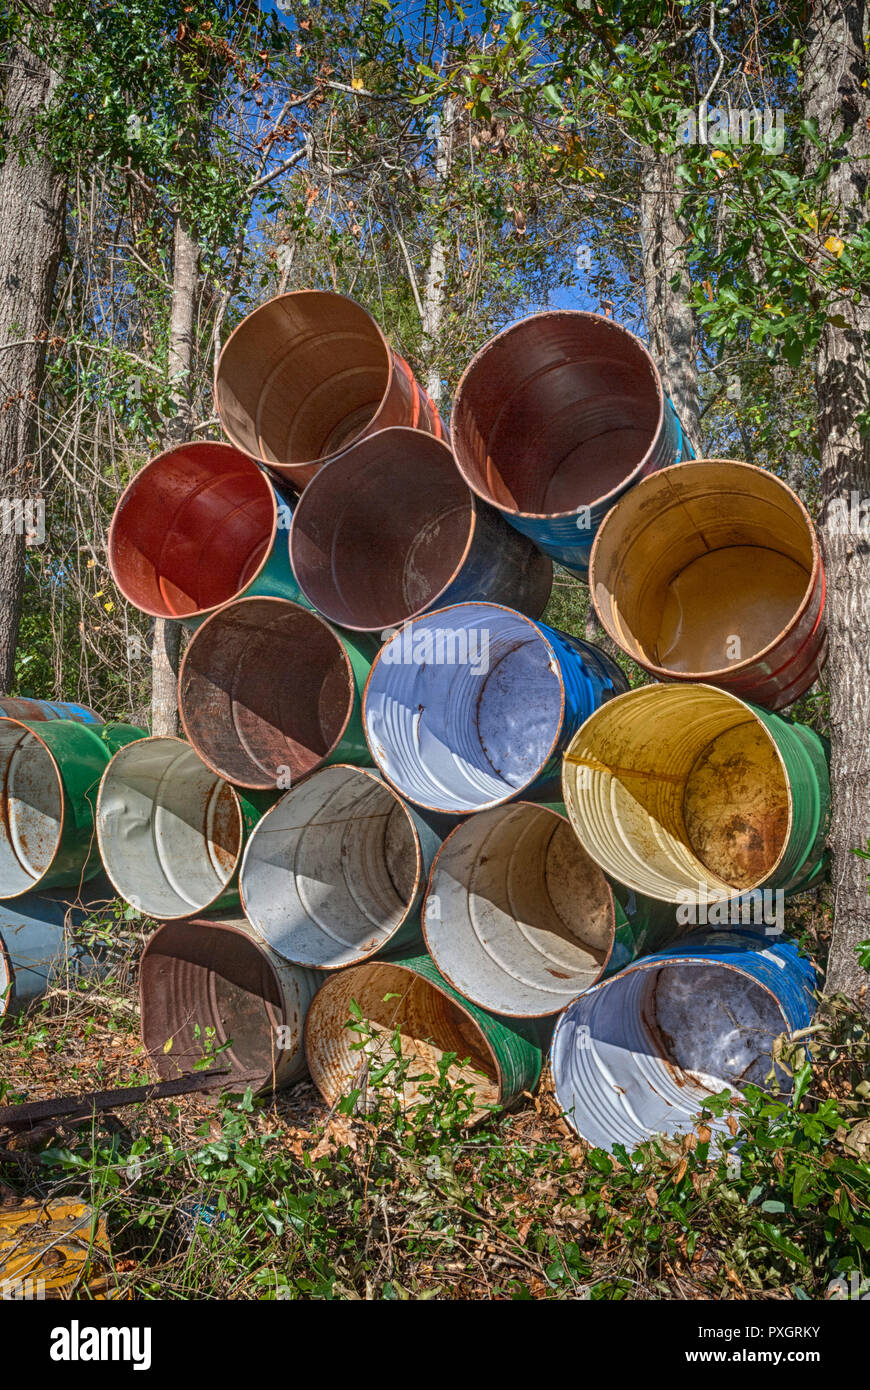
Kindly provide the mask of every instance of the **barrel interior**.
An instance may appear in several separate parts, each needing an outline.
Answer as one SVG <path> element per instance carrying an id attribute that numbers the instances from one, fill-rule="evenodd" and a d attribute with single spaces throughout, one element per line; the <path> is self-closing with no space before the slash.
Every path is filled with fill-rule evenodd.
<path id="1" fill-rule="evenodd" d="M 160 927 L 143 952 L 140 973 L 141 1025 L 143 1043 L 161 1079 L 171 1079 L 193 1070 L 205 1055 L 215 1055 L 214 1067 L 230 1073 L 214 1080 L 217 1089 L 251 1085 L 255 1091 L 272 1083 L 280 1060 L 278 1028 L 285 1023 L 280 985 L 270 962 L 256 944 L 242 933 L 210 923 L 179 922 Z"/>
<path id="2" fill-rule="evenodd" d="M 331 620 L 356 629 L 377 630 L 399 624 L 430 606 L 451 581 L 463 560 L 475 526 L 472 499 L 447 446 L 419 431 L 398 428 L 377 432 L 320 473 L 302 495 L 291 532 L 291 557 L 296 578 L 309 599 Z"/>
<path id="3" fill-rule="evenodd" d="M 540 1016 L 558 1011 L 598 979 L 612 948 L 615 927 L 613 897 L 604 875 L 580 844 L 567 821 L 545 807 L 521 804 L 479 813 L 454 831 L 436 859 L 425 916 L 427 943 L 438 966 L 456 988 L 483 1007 L 502 1014 Z"/>
<path id="4" fill-rule="evenodd" d="M 144 914 L 160 919 L 184 917 L 208 907 L 219 898 L 233 878 L 242 850 L 242 817 L 233 789 L 202 762 L 193 749 L 176 739 L 146 739 L 130 745 L 117 754 L 104 775 L 99 794 L 97 821 L 100 849 L 106 870 L 121 895 Z"/>
<path id="5" fill-rule="evenodd" d="M 221 354 L 216 381 L 216 402 L 226 434 L 238 447 L 267 462 L 289 465 L 316 462 L 350 444 L 370 424 L 386 393 L 390 377 L 390 354 L 375 321 L 358 305 L 335 294 L 306 291 L 277 297 L 250 314 L 235 331 Z"/>
<path id="6" fill-rule="evenodd" d="M 406 918 L 420 888 L 421 868 L 418 841 L 412 820 L 398 797 L 378 780 L 360 770 L 341 766 L 326 768 L 285 796 L 264 818 L 251 840 L 242 875 L 242 891 L 247 916 L 276 952 L 291 962 L 322 969 L 333 969 L 353 963 L 383 947 Z"/>
<path id="7" fill-rule="evenodd" d="M 793 623 L 813 582 L 814 550 L 810 523 L 796 499 L 773 477 L 736 465 L 703 460 L 652 477 L 621 501 L 603 528 L 593 561 L 592 582 L 596 603 L 609 631 L 638 661 L 675 674 L 717 674 L 758 656 Z"/>
<path id="8" fill-rule="evenodd" d="M 353 710 L 355 688 L 349 660 L 337 635 L 315 613 L 280 599 L 243 599 L 210 618 L 194 635 L 184 659 L 178 690 L 183 724 L 192 744 L 209 765 L 230 781 L 249 788 L 275 788 L 289 774 L 291 784 L 323 762 L 340 742 Z"/>
<path id="9" fill-rule="evenodd" d="M 565 793 L 583 842 L 606 871 L 637 890 L 675 902 L 684 889 L 697 893 L 699 886 L 717 896 L 755 888 L 768 879 L 782 855 L 791 826 L 791 804 L 786 775 L 773 739 L 752 711 L 735 698 L 708 687 L 652 686 L 618 698 L 588 720 L 566 755 Z"/>
<path id="10" fill-rule="evenodd" d="M 29 730 L 11 719 L 3 718 L 0 722 L 0 787 L 3 796 L 0 805 L 0 897 L 17 896 L 34 887 L 49 870 L 60 846 L 64 808 L 62 784 L 55 760 L 42 742 Z"/>
<path id="11" fill-rule="evenodd" d="M 276 528 L 276 505 L 273 490 L 257 465 L 229 446 L 193 443 L 168 452 L 146 466 L 123 495 L 110 528 L 109 555 L 113 576 L 127 599 L 149 614 L 168 618 L 189 616 L 228 602 L 254 578 L 269 551 Z"/>
<path id="12" fill-rule="evenodd" d="M 365 700 L 366 732 L 375 761 L 404 795 L 424 806 L 457 814 L 505 800 L 538 778 L 549 759 L 561 726 L 564 693 L 551 650 L 538 629 L 515 613 L 486 606 L 462 605 L 434 612 L 405 629 L 384 648 L 371 673 Z"/>
<path id="13" fill-rule="evenodd" d="M 775 997 L 738 967 L 687 958 L 656 968 L 626 971 L 575 1002 L 559 1026 L 553 1048 L 553 1074 L 558 1100 L 578 1131 L 588 1142 L 610 1150 L 618 1142 L 631 1150 L 655 1134 L 675 1135 L 695 1128 L 706 1097 L 728 1089 L 738 1096 L 748 1084 L 769 1089 L 775 1039 L 790 1027 Z M 777 1067 L 774 1075 L 777 1090 L 790 1091 L 792 1079 Z M 726 1135 L 730 1132 L 724 1119 L 708 1119 L 709 1127 Z"/>
<path id="14" fill-rule="evenodd" d="M 655 367 L 640 343 L 618 326 L 592 316 L 557 311 L 534 316 L 499 335 L 474 360 L 460 386 L 451 423 L 452 442 L 463 473 L 477 493 L 496 506 L 519 513 L 559 514 L 592 504 L 618 489 L 637 469 L 654 444 L 662 416 L 663 398 Z"/>
<path id="15" fill-rule="evenodd" d="M 403 1057 L 411 1064 L 400 1090 L 404 1104 L 410 1106 L 426 1099 L 420 1088 L 423 1079 L 436 1080 L 444 1054 L 456 1054 L 446 1071 L 452 1086 L 464 1081 L 471 1086 L 477 1106 L 497 1105 L 500 1091 L 496 1063 L 483 1033 L 468 1013 L 429 981 L 405 968 L 372 961 L 331 977 L 320 990 L 311 1005 L 306 1026 L 306 1051 L 312 1077 L 327 1102 L 332 1104 L 351 1089 L 363 1090 L 362 1105 L 366 1104 L 365 1087 L 361 1084 L 366 1060 L 371 1070 L 382 1067 L 394 1057 L 392 1041 L 398 1029 Z M 362 1019 L 355 1019 L 352 1002 L 358 1006 Z M 353 1049 L 357 1042 L 365 1042 L 362 1049 Z M 345 1026 L 353 1018 L 353 1029 Z"/>

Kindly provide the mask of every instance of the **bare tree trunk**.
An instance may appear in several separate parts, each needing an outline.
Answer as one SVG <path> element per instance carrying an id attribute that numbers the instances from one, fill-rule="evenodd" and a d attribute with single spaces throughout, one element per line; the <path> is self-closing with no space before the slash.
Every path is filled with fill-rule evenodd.
<path id="1" fill-rule="evenodd" d="M 858 306 L 847 293 L 832 305 L 817 351 L 816 378 L 821 475 L 821 538 L 828 585 L 826 608 L 830 648 L 829 663 L 832 745 L 832 820 L 829 838 L 834 896 L 834 929 L 825 988 L 846 993 L 870 1011 L 867 972 L 860 967 L 853 947 L 870 936 L 870 901 L 867 889 L 867 865 L 852 852 L 866 845 L 870 831 L 870 675 L 866 653 L 870 626 L 870 537 L 846 530 L 838 524 L 844 506 L 848 515 L 853 493 L 870 500 L 870 437 L 861 435 L 855 421 L 870 399 L 870 355 L 867 348 L 870 319 L 865 288 Z M 816 0 L 812 8 L 803 82 L 804 115 L 816 120 L 823 142 L 845 133 L 847 140 L 833 159 L 825 193 L 835 212 L 831 227 L 844 241 L 866 226 L 870 133 L 867 126 L 867 65 L 865 57 L 868 23 L 867 0 Z M 808 160 L 818 161 L 818 151 L 809 146 Z M 831 323 L 830 312 L 845 322 L 845 327 Z"/>
<path id="2" fill-rule="evenodd" d="M 43 386 L 51 306 L 63 241 L 66 180 L 40 149 L 34 120 L 52 99 L 59 77 L 29 45 L 26 38 L 8 47 L 4 56 L 6 117 L 3 132 L 7 155 L 0 169 L 0 490 L 0 500 L 12 505 L 4 511 L 4 533 L 0 533 L 0 692 L 8 693 L 12 685 L 25 576 L 25 536 L 19 524 L 24 506 L 40 492 L 35 458 L 38 403 Z M 51 13 L 51 0 L 32 0 L 31 8 L 46 16 Z"/>
<path id="3" fill-rule="evenodd" d="M 173 276 L 168 363 L 174 413 L 164 434 L 165 447 L 182 442 L 188 435 L 191 423 L 191 378 L 198 271 L 199 249 L 181 215 L 175 220 L 173 255 Z M 155 620 L 151 649 L 152 683 L 152 732 L 156 735 L 177 735 L 179 731 L 177 686 L 182 627 L 178 621 Z"/>
<path id="4" fill-rule="evenodd" d="M 662 375 L 666 390 L 680 419 L 684 431 L 697 452 L 700 436 L 696 322 L 694 311 L 689 300 L 690 278 L 684 246 L 686 234 L 679 224 L 678 211 L 682 196 L 677 180 L 675 158 L 646 146 L 642 158 L 642 180 L 640 204 L 647 328 L 651 352 Z M 678 275 L 680 280 L 674 287 L 670 283 Z"/>
<path id="5" fill-rule="evenodd" d="M 443 389 L 440 369 L 437 363 L 440 330 L 443 322 L 446 304 L 447 246 L 445 226 L 436 222 L 423 294 L 422 319 L 424 360 L 427 365 L 425 380 L 426 390 L 441 411 Z M 448 97 L 444 102 L 436 136 L 435 171 L 436 186 L 435 201 L 440 216 L 442 203 L 448 191 L 453 155 L 455 99 Z"/>

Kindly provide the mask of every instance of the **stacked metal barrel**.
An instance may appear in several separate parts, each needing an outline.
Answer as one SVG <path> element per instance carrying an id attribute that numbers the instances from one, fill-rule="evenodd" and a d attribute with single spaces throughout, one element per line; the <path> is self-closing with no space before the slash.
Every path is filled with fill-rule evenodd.
<path id="1" fill-rule="evenodd" d="M 180 619 L 192 629 L 178 681 L 185 740 L 129 735 L 109 749 L 92 812 L 101 860 L 118 893 L 160 924 L 142 955 L 142 1037 L 159 1073 L 170 1077 L 219 1052 L 225 1085 L 281 1086 L 309 1071 L 329 1103 L 353 1088 L 365 1105 L 366 1079 L 397 1034 L 413 1064 L 400 1080 L 407 1105 L 440 1069 L 471 1084 L 476 1113 L 510 1103 L 536 1083 L 549 1041 L 557 1095 L 579 1134 L 608 1148 L 689 1127 L 709 1092 L 769 1077 L 775 1036 L 805 1027 L 812 1015 L 812 971 L 780 933 L 781 895 L 810 888 L 822 874 L 829 788 L 824 740 L 778 713 L 813 684 L 824 660 L 824 576 L 811 520 L 798 498 L 775 475 L 736 461 L 695 459 L 647 349 L 612 320 L 570 310 L 537 314 L 504 330 L 470 362 L 457 391 L 449 429 L 366 310 L 339 295 L 307 290 L 277 297 L 244 319 L 222 350 L 214 392 L 227 443 L 186 443 L 149 462 L 122 494 L 110 529 L 109 560 L 119 590 L 147 615 Z M 634 689 L 604 650 L 543 623 L 555 562 L 587 581 L 601 622 L 618 648 L 656 679 Z M 31 794 L 15 761 L 39 734 L 19 716 L 0 737 L 9 807 Z M 0 851 L 0 897 L 38 886 L 20 870 L 21 839 L 9 830 Z"/>

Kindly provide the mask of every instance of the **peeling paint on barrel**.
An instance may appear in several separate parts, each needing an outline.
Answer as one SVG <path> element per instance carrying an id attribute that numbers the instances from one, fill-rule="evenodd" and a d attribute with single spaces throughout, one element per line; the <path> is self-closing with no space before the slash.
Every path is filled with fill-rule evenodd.
<path id="1" fill-rule="evenodd" d="M 817 680 L 827 652 L 824 606 L 825 579 L 818 542 L 810 516 L 795 492 L 769 471 L 731 460 L 706 459 L 681 464 L 644 479 L 613 508 L 596 536 L 590 567 L 590 591 L 603 627 L 628 655 L 659 680 L 708 683 L 776 711 L 788 706 Z"/>
<path id="2" fill-rule="evenodd" d="M 9 717 L 28 722 L 40 722 L 52 719 L 62 719 L 90 725 L 99 725 L 104 722 L 95 712 L 88 707 L 72 702 L 56 702 L 26 697 L 0 698 L 0 717 Z"/>
<path id="3" fill-rule="evenodd" d="M 640 340 L 612 320 L 585 311 L 559 310 L 535 314 L 503 330 L 477 353 L 460 380 L 451 416 L 451 437 L 460 471 L 479 497 L 500 509 L 507 520 L 563 566 L 585 578 L 595 532 L 614 503 L 641 478 L 692 454 L 654 363 Z"/>
<path id="4" fill-rule="evenodd" d="M 215 1090 L 238 1090 L 250 1086 L 254 1091 L 279 1089 L 305 1076 L 302 1032 L 306 1013 L 322 978 L 315 972 L 289 965 L 274 953 L 241 916 L 221 916 L 163 923 L 146 943 L 140 962 L 140 1013 L 143 1044 L 160 1079 L 171 1079 L 190 1072 L 208 1055 L 214 1056 L 216 1069 L 230 1069 L 230 1076 L 215 1077 Z"/>
<path id="5" fill-rule="evenodd" d="M 718 931 L 696 933 L 674 948 L 646 957 L 580 995 L 557 1021 L 550 1058 L 556 1096 L 569 1122 L 588 1143 L 609 1151 L 622 1144 L 630 1152 L 655 1135 L 685 1133 L 696 1126 L 705 1097 L 729 1089 L 736 1098 L 748 1082 L 765 1088 L 773 1063 L 774 1041 L 780 1034 L 792 1035 L 809 1026 L 814 1012 L 815 971 L 790 942 L 772 943 L 753 933 Z M 776 1067 L 776 1088 L 787 1093 L 793 1084 L 791 1075 Z M 730 1133 L 725 1117 L 705 1120 L 712 1132 Z"/>
<path id="6" fill-rule="evenodd" d="M 10 902 L 0 902 L 0 1022 L 21 1012 L 44 995 L 53 985 L 99 973 L 101 967 L 91 952 L 75 940 L 74 933 L 97 907 L 92 894 L 74 895 L 62 889 L 44 893 L 29 893 Z"/>

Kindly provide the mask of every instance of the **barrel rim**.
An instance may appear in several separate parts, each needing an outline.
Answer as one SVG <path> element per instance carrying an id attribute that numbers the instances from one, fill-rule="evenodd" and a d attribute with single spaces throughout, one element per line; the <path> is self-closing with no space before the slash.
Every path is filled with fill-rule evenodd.
<path id="1" fill-rule="evenodd" d="M 468 1006 L 469 1002 L 464 997 L 454 998 L 453 985 L 447 989 L 403 961 L 376 958 L 362 961 L 331 973 L 312 1000 L 306 1015 L 303 1032 L 303 1046 L 307 1068 L 315 1085 L 320 1092 L 312 1066 L 309 1033 L 315 1013 L 315 1006 L 324 994 L 333 981 L 347 975 L 352 971 L 382 967 L 397 969 L 414 979 L 420 979 L 429 987 L 436 991 L 451 1004 L 460 1009 L 481 1039 L 493 1065 L 493 1073 L 496 1079 L 498 1092 L 495 1104 L 500 1105 L 504 1104 L 505 1077 L 495 1049 L 485 1030 Z"/>
<path id="2" fill-rule="evenodd" d="M 278 604 L 295 609 L 320 623 L 334 640 L 343 662 L 347 681 L 348 697 L 347 706 L 341 727 L 331 746 L 314 767 L 307 770 L 303 777 L 308 777 L 322 768 L 344 739 L 353 715 L 356 691 L 353 667 L 348 653 L 335 625 L 314 609 L 281 596 L 245 594 L 222 605 L 209 614 L 192 635 L 180 663 L 178 678 L 178 703 L 179 715 L 187 740 L 207 767 L 233 787 L 248 790 L 275 790 L 275 781 L 245 781 L 237 777 L 231 778 L 201 751 L 192 737 L 185 714 L 185 702 L 181 697 L 182 685 L 188 661 L 196 643 L 212 622 L 228 616 L 231 610 L 235 610 L 246 604 Z M 297 785 L 304 779 L 300 775 Z"/>
<path id="3" fill-rule="evenodd" d="M 451 816 L 464 816 L 495 808 L 518 799 L 536 783 L 558 749 L 563 729 L 566 707 L 566 689 L 558 654 L 550 641 L 540 622 L 504 605 L 482 600 L 468 600 L 422 614 L 407 623 L 382 644 L 373 661 L 366 680 L 361 702 L 361 714 L 364 737 L 375 767 L 400 797 L 423 809 Z M 417 622 L 429 621 L 456 610 L 469 607 L 498 610 L 533 626 L 549 651 L 551 666 L 559 683 L 560 703 L 559 721 L 552 741 L 537 770 L 523 786 L 512 790 L 510 794 L 492 802 L 463 811 L 441 807 L 414 799 L 394 782 L 377 758 L 369 734 L 366 714 L 370 684 L 386 647 L 396 640 L 402 640 L 403 631 Z"/>
<path id="4" fill-rule="evenodd" d="M 460 574 L 471 550 L 478 528 L 478 498 L 459 469 L 455 453 L 451 444 L 445 439 L 405 424 L 385 427 L 358 437 L 321 467 L 306 485 L 295 506 L 289 530 L 288 543 L 291 569 L 303 594 L 311 603 L 315 603 L 299 576 L 293 558 L 293 542 L 297 520 L 307 501 L 312 505 L 309 493 L 317 484 L 322 489 L 329 484 L 327 469 L 333 463 L 350 462 L 353 453 L 375 443 L 382 435 L 406 434 L 414 437 L 415 447 L 428 448 L 427 441 L 446 452 L 452 460 L 460 481 L 467 488 L 470 510 L 470 525 L 462 553 L 451 574 L 438 592 L 432 595 L 426 607 L 403 617 L 367 626 L 341 619 L 333 618 L 317 603 L 316 608 L 328 621 L 354 632 L 372 633 L 403 624 L 427 615 L 440 598 L 447 592 Z"/>
<path id="5" fill-rule="evenodd" d="M 383 411 L 395 377 L 395 354 L 383 331 L 372 313 L 354 298 L 331 290 L 308 288 L 285 292 L 270 297 L 246 315 L 232 331 L 221 349 L 215 366 L 212 391 L 215 408 L 225 434 L 233 446 L 265 467 L 278 470 L 320 467 L 338 457 L 359 440 L 359 434 L 339 449 L 312 459 L 284 461 L 266 459 L 260 453 L 251 454 L 243 444 L 237 442 L 223 417 L 218 396 L 218 385 L 222 365 L 231 346 L 238 348 L 238 337 L 254 317 L 269 306 L 285 300 L 304 297 L 325 297 L 351 304 L 367 316 L 386 355 L 387 374 L 384 389 L 376 410 L 364 429 L 369 430 Z"/>
<path id="6" fill-rule="evenodd" d="M 609 904 L 612 928 L 607 951 L 596 980 L 587 989 L 593 988 L 602 983 L 615 947 L 616 927 L 615 900 L 611 884 L 606 873 L 579 840 L 568 817 L 547 804 L 522 800 L 502 803 L 466 817 L 448 833 L 442 842 L 433 860 L 421 906 L 421 923 L 425 947 L 437 969 L 451 986 L 460 994 L 464 992 L 438 958 L 432 948 L 426 923 L 426 904 L 433 891 L 435 871 L 442 854 L 449 843 L 459 832 L 467 829 L 471 821 L 485 815 L 508 812 L 518 807 L 546 812 L 565 824 L 575 835 L 581 848 L 601 874 L 606 890 L 606 897 Z M 546 1013 L 520 1013 L 499 1007 L 498 1013 L 503 1017 L 528 1019 L 551 1018 L 555 1015 L 561 1015 L 570 1004 L 571 1000 L 568 1005 L 559 1003 Z M 488 1005 L 471 1000 L 479 1009 L 489 1009 Z"/>
<path id="7" fill-rule="evenodd" d="M 239 896 L 243 911 L 253 931 L 277 955 L 289 964 L 302 969 L 322 971 L 326 974 L 338 973 L 358 964 L 363 964 L 389 949 L 389 944 L 407 922 L 413 911 L 422 887 L 423 854 L 418 831 L 409 807 L 401 795 L 372 768 L 358 767 L 348 763 L 332 763 L 314 770 L 302 778 L 265 812 L 247 840 L 242 853 L 239 869 Z M 266 936 L 261 925 L 251 917 L 245 898 L 244 879 L 249 852 L 260 828 L 281 805 L 317 777 L 338 770 L 363 775 L 388 792 L 401 808 L 413 835 L 415 858 L 415 886 L 401 919 L 384 941 L 376 944 L 360 954 L 358 959 L 346 964 L 325 964 L 314 966 L 310 963 L 283 954 Z"/>
<path id="8" fill-rule="evenodd" d="M 818 617 L 813 630 L 817 629 L 824 616 L 826 580 L 817 533 L 807 508 L 794 490 L 783 480 L 769 470 L 741 460 L 714 457 L 683 460 L 640 479 L 629 496 L 633 499 L 649 485 L 669 486 L 672 479 L 667 475 L 678 474 L 683 470 L 714 463 L 748 470 L 774 480 L 795 504 L 811 540 L 812 563 L 803 597 L 790 623 L 765 647 L 754 654 L 724 668 L 703 672 L 674 672 L 672 668 L 660 666 L 646 659 L 641 662 L 633 653 L 626 653 L 647 671 L 665 681 L 677 680 L 683 683 L 714 683 L 718 678 L 727 679 L 750 670 L 772 652 L 809 611 L 812 598 L 821 577 L 821 591 Z M 594 570 L 599 545 L 609 526 L 613 528 L 621 497 L 605 517 L 595 536 L 589 561 L 588 586 L 594 609 L 603 628 L 622 650 L 626 650 L 599 606 L 595 595 Z M 765 685 L 791 663 L 787 662 L 776 670 L 765 675 Z"/>
<path id="9" fill-rule="evenodd" d="M 733 692 L 706 682 L 663 682 L 639 686 L 612 698 L 593 712 L 575 733 L 564 750 L 562 764 L 562 785 L 563 799 L 570 822 L 578 838 L 605 874 L 606 870 L 581 832 L 581 825 L 569 795 L 571 789 L 567 781 L 569 767 L 573 765 L 568 756 L 579 738 L 590 723 L 610 707 L 633 698 L 642 697 L 646 691 L 672 692 L 675 697 L 701 688 L 725 699 L 735 702 L 747 710 L 761 729 L 773 750 L 781 769 L 787 802 L 788 818 L 781 850 L 775 861 L 756 883 L 740 888 L 735 888 L 721 901 L 727 901 L 759 890 L 769 883 L 786 854 L 794 824 L 794 797 L 784 756 L 761 714 L 770 715 L 771 711 L 759 709 Z M 679 902 L 679 898 L 665 898 L 647 888 L 641 889 L 625 884 L 635 891 L 655 900 L 667 903 Z M 699 867 L 699 876 L 710 873 L 693 848 L 689 847 Z M 788 721 L 782 714 L 775 717 Z"/>
<path id="10" fill-rule="evenodd" d="M 15 724 L 35 737 L 49 758 L 54 775 L 59 796 L 60 812 L 57 834 L 49 861 L 37 879 L 16 892 L 3 895 L 2 901 L 9 901 L 38 890 L 43 881 L 50 873 L 62 846 L 64 833 L 67 827 L 67 812 L 68 806 L 66 789 L 58 760 L 49 745 L 30 721 L 21 720 L 14 716 L 2 715 L 0 719 L 0 730 L 6 724 Z M 64 723 L 92 732 L 97 727 L 84 724 L 75 725 L 75 721 L 56 721 L 46 720 L 33 723 Z"/>
<path id="11" fill-rule="evenodd" d="M 606 325 L 615 332 L 625 335 L 647 360 L 658 401 L 658 413 L 650 444 L 636 466 L 612 489 L 589 503 L 562 511 L 540 512 L 527 512 L 514 507 L 504 506 L 475 487 L 468 475 L 458 449 L 454 450 L 457 466 L 468 485 L 479 497 L 508 516 L 522 518 L 531 521 L 549 521 L 578 515 L 586 506 L 590 509 L 610 509 L 624 492 L 636 484 L 646 473 L 663 429 L 665 419 L 666 399 L 660 372 L 648 348 L 638 336 L 614 320 L 587 310 L 557 309 L 530 314 L 501 330 L 479 349 L 463 372 L 456 390 L 450 419 L 449 434 L 452 441 L 458 439 L 457 418 L 466 381 L 472 371 L 489 352 L 506 337 L 526 327 L 530 322 L 548 319 L 569 318 L 589 320 Z"/>
<path id="12" fill-rule="evenodd" d="M 120 897 L 126 902 L 131 902 L 124 891 L 116 881 L 104 850 L 104 837 L 102 829 L 102 803 L 104 791 L 115 763 L 124 755 L 149 743 L 178 744 L 180 748 L 190 750 L 212 772 L 216 771 L 209 766 L 189 741 L 174 735 L 148 735 L 123 746 L 111 757 L 100 779 L 95 805 L 94 821 L 100 858 L 106 875 Z M 236 812 L 240 842 L 240 847 L 231 873 L 227 881 L 206 904 L 193 908 L 189 912 L 173 916 L 164 913 L 158 914 L 161 925 L 173 924 L 195 918 L 211 910 L 230 889 L 234 878 L 239 871 L 244 849 L 244 819 L 239 796 L 235 787 L 222 774 L 216 773 L 218 777 L 232 793 L 232 802 Z M 153 916 L 147 909 L 139 907 L 144 916 Z"/>
<path id="13" fill-rule="evenodd" d="M 225 441 L 196 440 L 174 445 L 149 459 L 125 487 L 116 504 L 111 520 L 106 545 L 109 567 L 114 583 L 126 601 L 148 616 L 166 620 L 183 622 L 210 616 L 243 596 L 250 586 L 262 573 L 267 564 L 275 544 L 278 528 L 278 501 L 274 487 L 256 460 L 233 443 Z M 236 457 L 245 467 L 239 471 L 247 471 L 248 467 L 255 469 L 269 496 L 272 508 L 272 528 L 262 559 L 255 572 L 249 576 L 242 591 L 221 603 L 205 608 L 198 608 L 188 613 L 178 614 L 142 605 L 128 593 L 120 581 L 114 561 L 118 523 L 122 511 L 145 476 L 152 468 L 163 463 L 174 454 L 192 450 L 218 449 Z"/>

